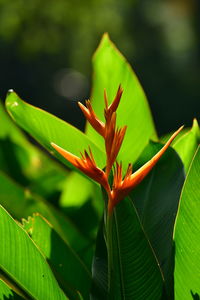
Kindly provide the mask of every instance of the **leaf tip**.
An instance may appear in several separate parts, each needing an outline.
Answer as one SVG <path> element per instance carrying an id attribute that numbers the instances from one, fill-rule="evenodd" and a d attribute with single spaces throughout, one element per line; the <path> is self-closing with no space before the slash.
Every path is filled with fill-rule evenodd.
<path id="1" fill-rule="evenodd" d="M 13 89 L 9 89 L 7 93 L 7 95 L 8 95 L 14 92 L 14 90 Z"/>
<path id="2" fill-rule="evenodd" d="M 105 32 L 102 36 L 102 40 L 110 40 L 110 38 L 108 32 Z"/>
<path id="3" fill-rule="evenodd" d="M 199 126 L 198 122 L 196 118 L 194 118 L 193 121 L 192 127 L 199 127 Z"/>
<path id="4" fill-rule="evenodd" d="M 17 95 L 14 91 L 15 90 L 10 89 L 7 94 L 5 104 L 6 108 L 9 113 L 11 113 L 12 109 L 18 106 L 19 105 L 18 101 L 19 97 Z"/>

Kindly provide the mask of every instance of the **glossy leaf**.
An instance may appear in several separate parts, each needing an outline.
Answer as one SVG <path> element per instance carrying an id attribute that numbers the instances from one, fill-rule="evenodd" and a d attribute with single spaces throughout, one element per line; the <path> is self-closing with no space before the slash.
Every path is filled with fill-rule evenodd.
<path id="1" fill-rule="evenodd" d="M 182 186 L 185 178 L 183 165 L 179 157 L 173 149 L 169 148 L 157 164 L 145 179 L 131 192 L 130 196 L 138 212 L 141 223 L 160 264 L 164 276 L 168 294 L 170 299 L 173 299 L 173 230 Z M 141 166 L 157 153 L 162 148 L 162 144 L 151 142 L 145 149 L 135 165 L 133 169 L 137 169 Z"/>
<path id="2" fill-rule="evenodd" d="M 126 169 L 128 162 L 134 162 L 146 145 L 151 137 L 156 138 L 156 133 L 151 114 L 144 92 L 135 74 L 126 60 L 110 40 L 107 34 L 105 34 L 102 39 L 100 44 L 93 58 L 93 77 L 92 104 L 95 112 L 100 119 L 104 120 L 103 114 L 104 110 L 104 101 L 103 97 L 104 89 L 107 91 L 109 102 L 113 101 L 117 91 L 119 84 L 121 84 L 124 91 L 117 112 L 117 121 L 120 126 L 127 125 L 127 130 L 121 150 L 119 154 L 119 158 L 124 164 Z M 86 131 L 89 137 L 104 149 L 102 137 L 97 134 L 90 125 L 87 125 Z"/>
<path id="3" fill-rule="evenodd" d="M 177 215 L 174 235 L 175 245 L 175 270 L 174 274 L 175 288 L 175 300 L 180 300 L 199 299 L 200 295 L 200 224 L 200 155 L 200 145 L 192 162 L 182 191 L 179 209 Z"/>
<path id="4" fill-rule="evenodd" d="M 0 268 L 5 274 L 9 278 L 15 282 L 16 286 L 19 286 L 27 295 L 27 299 L 33 298 L 39 300 L 53 299 L 66 300 L 66 297 L 60 288 L 51 271 L 44 257 L 33 242 L 26 233 L 5 210 L 1 205 L 0 207 L 0 242 L 1 246 L 0 257 Z"/>
<path id="5" fill-rule="evenodd" d="M 133 202 L 128 198 L 126 198 L 117 205 L 114 210 L 114 215 L 108 218 L 108 225 L 106 240 L 107 240 L 108 256 L 108 265 L 110 266 L 108 270 L 108 291 L 109 299 L 135 299 L 140 300 L 147 299 L 160 300 L 163 290 L 163 282 L 161 272 L 151 247 L 144 232 L 135 208 Z"/>
<path id="6" fill-rule="evenodd" d="M 0 130 L 0 139 L 11 137 L 10 138 L 17 143 L 19 143 L 23 144 L 27 142 L 25 137 L 23 133 L 20 130 L 11 120 L 9 116 L 6 112 L 0 100 L 0 125 L 1 123 Z"/>
<path id="7" fill-rule="evenodd" d="M 61 183 L 66 177 L 66 170 L 62 169 L 59 165 L 38 148 L 31 144 L 26 137 L 22 132 L 11 119 L 8 114 L 4 109 L 0 101 L 0 169 L 2 170 L 16 181 L 22 185 L 27 186 L 35 192 L 38 192 L 42 195 L 49 198 L 55 191 L 55 189 L 58 190 Z"/>
<path id="8" fill-rule="evenodd" d="M 194 119 L 192 128 L 178 139 L 177 139 L 173 145 L 173 147 L 177 152 L 181 158 L 184 164 L 186 173 L 187 173 L 188 170 L 191 162 L 198 146 L 200 142 L 200 129 L 198 123 L 196 119 Z"/>
<path id="9" fill-rule="evenodd" d="M 55 230 L 60 234 L 63 239 L 67 242 L 76 250 L 81 252 L 82 250 L 90 244 L 90 241 L 82 235 L 69 219 L 66 218 L 62 213 L 58 211 L 52 206 L 43 199 L 37 195 L 33 195 L 28 189 L 25 189 L 13 181 L 7 176 L 0 171 L 0 185 L 1 195 L 0 202 L 13 216 L 19 220 L 24 217 L 25 218 L 32 214 L 37 212 L 41 214 L 53 225 Z"/>
<path id="10" fill-rule="evenodd" d="M 50 224 L 43 217 L 36 213 L 33 217 L 29 217 L 27 221 L 23 219 L 23 227 L 29 234 L 46 258 L 52 269 L 59 284 L 66 293 L 70 299 L 77 299 L 79 290 L 84 297 L 84 299 L 89 299 L 89 292 L 91 279 L 91 275 L 83 263 L 73 250 L 65 243 L 55 231 Z"/>
<path id="11" fill-rule="evenodd" d="M 17 123 L 21 127 L 30 134 L 49 151 L 53 154 L 65 164 L 70 167 L 73 167 L 53 149 L 50 143 L 53 142 L 61 147 L 74 154 L 80 157 L 80 152 L 85 150 L 90 146 L 93 153 L 96 161 L 99 167 L 104 167 L 105 163 L 105 156 L 104 152 L 99 149 L 90 139 L 79 130 L 71 125 L 56 117 L 23 101 L 18 97 L 16 93 L 10 92 L 7 97 L 6 101 L 6 105 L 7 109 L 11 116 Z"/>

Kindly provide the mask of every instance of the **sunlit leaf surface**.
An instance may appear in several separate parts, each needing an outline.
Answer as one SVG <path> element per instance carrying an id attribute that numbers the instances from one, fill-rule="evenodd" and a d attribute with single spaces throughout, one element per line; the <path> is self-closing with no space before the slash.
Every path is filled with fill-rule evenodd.
<path id="1" fill-rule="evenodd" d="M 119 154 L 119 160 L 122 160 L 126 168 L 129 162 L 134 162 L 137 158 L 151 137 L 156 138 L 156 133 L 149 107 L 143 90 L 135 74 L 126 60 L 110 40 L 107 34 L 105 34 L 102 39 L 100 44 L 93 58 L 93 82 L 92 95 L 91 97 L 94 110 L 100 119 L 104 120 L 103 114 L 104 110 L 104 101 L 103 97 L 104 89 L 107 91 L 109 102 L 113 101 L 117 91 L 119 84 L 121 84 L 124 91 L 117 113 L 117 123 L 122 126 L 126 125 L 128 126 L 124 142 Z M 89 124 L 86 131 L 90 138 L 103 148 L 104 146 L 102 137 L 97 134 Z"/>
<path id="2" fill-rule="evenodd" d="M 196 119 L 194 119 L 192 128 L 178 139 L 177 139 L 173 145 L 173 147 L 177 152 L 180 156 L 183 162 L 185 167 L 185 171 L 187 172 L 189 168 L 191 162 L 198 146 L 200 142 L 200 129 L 198 123 Z"/>
<path id="3" fill-rule="evenodd" d="M 39 212 L 53 225 L 55 230 L 59 233 L 64 240 L 69 243 L 72 247 L 78 251 L 81 251 L 81 249 L 85 249 L 90 242 L 87 238 L 85 238 L 67 217 L 63 214 L 57 210 L 38 195 L 33 195 L 29 190 L 24 188 L 17 184 L 7 176 L 0 171 L 0 185 L 1 195 L 0 202 L 13 216 L 19 220 L 24 217 L 26 218 L 34 213 Z"/>
<path id="4" fill-rule="evenodd" d="M 70 167 L 73 167 L 53 149 L 50 143 L 53 142 L 61 147 L 74 154 L 80 157 L 80 152 L 88 149 L 89 145 L 90 146 L 95 158 L 96 162 L 100 167 L 104 167 L 105 163 L 105 156 L 104 152 L 99 149 L 90 139 L 79 130 L 71 125 L 56 117 L 50 114 L 23 101 L 18 97 L 16 93 L 10 92 L 7 97 L 6 102 L 6 106 L 8 111 L 17 124 L 29 133 L 49 151 L 57 157 L 65 164 Z"/>
<path id="5" fill-rule="evenodd" d="M 48 260 L 51 267 L 54 272 L 55 276 L 63 290 L 64 290 L 70 299 L 77 299 L 79 290 L 83 295 L 85 299 L 89 299 L 90 280 L 91 276 L 85 265 L 83 263 L 73 250 L 65 243 L 55 231 L 52 227 L 43 217 L 36 213 L 33 217 L 29 217 L 27 222 L 25 219 L 22 224 L 24 228 L 29 234 L 38 247 Z"/>
<path id="6" fill-rule="evenodd" d="M 199 299 L 200 295 L 200 146 L 198 149 L 189 169 L 188 173 L 182 192 L 179 209 L 177 217 L 174 235 L 175 245 L 175 270 L 174 274 L 175 288 L 175 300 L 186 300 Z"/>
<path id="7" fill-rule="evenodd" d="M 0 268 L 9 279 L 9 278 L 27 294 L 32 299 L 42 300 L 51 299 L 66 300 L 66 297 L 60 288 L 51 271 L 44 257 L 30 238 L 20 225 L 17 224 L 1 205 L 0 207 L 0 242 L 1 246 L 0 257 Z"/>

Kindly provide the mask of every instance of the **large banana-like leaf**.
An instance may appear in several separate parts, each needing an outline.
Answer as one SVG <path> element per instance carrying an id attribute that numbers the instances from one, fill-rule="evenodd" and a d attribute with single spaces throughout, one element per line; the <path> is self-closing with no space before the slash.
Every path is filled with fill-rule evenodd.
<path id="1" fill-rule="evenodd" d="M 155 128 L 145 94 L 135 74 L 126 60 L 110 40 L 107 34 L 105 34 L 102 39 L 100 44 L 93 58 L 93 73 L 92 103 L 94 110 L 100 119 L 104 120 L 103 116 L 104 110 L 104 100 L 103 98 L 104 88 L 107 92 L 110 103 L 114 98 L 118 88 L 119 84 L 121 84 L 124 91 L 117 112 L 117 121 L 120 126 L 128 125 L 127 132 L 118 158 L 123 162 L 126 167 L 129 162 L 134 162 L 148 142 L 151 137 L 156 137 Z M 90 126 L 87 126 L 86 132 L 90 138 L 104 149 L 103 140 Z"/>
<path id="2" fill-rule="evenodd" d="M 174 274 L 175 290 L 175 300 L 185 300 L 200 299 L 200 145 L 196 152 L 196 154 L 190 166 L 188 173 L 182 192 L 179 209 L 177 215 L 174 235 L 175 245 L 175 270 Z"/>
<path id="3" fill-rule="evenodd" d="M 4 108 L 0 101 L 0 169 L 15 180 L 17 182 L 25 186 L 29 185 L 29 188 L 35 192 L 37 192 L 46 197 L 49 197 L 58 190 L 62 182 L 66 177 L 66 171 L 59 164 L 49 157 L 42 151 L 38 148 L 31 144 L 23 133 L 21 129 L 15 124 L 4 109 Z"/>
<path id="4" fill-rule="evenodd" d="M 130 196 L 138 212 L 140 220 L 145 231 L 145 233 L 148 237 L 162 269 L 168 294 L 170 299 L 173 299 L 173 230 L 182 186 L 185 178 L 183 165 L 178 155 L 174 150 L 169 148 L 164 155 L 146 178 L 132 191 Z M 134 167 L 135 169 L 140 167 L 160 150 L 162 146 L 161 144 L 151 142 L 145 149 L 140 157 Z"/>
<path id="5" fill-rule="evenodd" d="M 20 225 L 17 224 L 1 205 L 0 208 L 0 242 L 1 246 L 0 257 L 0 269 L 1 271 L 7 279 L 7 281 L 11 280 L 16 286 L 23 290 L 26 297 L 26 299 L 33 299 L 42 300 L 51 299 L 66 300 L 66 297 L 60 288 L 49 266 L 44 257 L 34 243 Z"/>
<path id="6" fill-rule="evenodd" d="M 159 266 L 149 242 L 144 232 L 135 208 L 133 202 L 128 197 L 119 203 L 114 210 L 114 214 L 107 219 L 105 234 L 105 241 L 103 238 L 101 228 L 97 241 L 97 246 L 93 266 L 93 280 L 92 299 L 99 300 L 104 299 L 127 300 L 137 299 L 138 300 L 142 299 L 160 300 L 163 292 L 163 281 L 161 272 Z M 106 255 L 106 247 L 107 249 L 108 255 Z"/>
<path id="7" fill-rule="evenodd" d="M 63 290 L 68 296 L 71 300 L 75 300 L 79 297 L 78 292 L 79 290 L 83 296 L 85 300 L 89 298 L 89 292 L 91 279 L 91 275 L 83 263 L 73 250 L 65 243 L 55 231 L 50 224 L 43 217 L 36 213 L 33 217 L 29 217 L 27 221 L 23 219 L 23 228 L 28 232 L 32 239 L 36 244 L 45 256 L 54 272 L 55 276 Z"/>
<path id="8" fill-rule="evenodd" d="M 109 299 L 114 299 L 118 300 L 125 299 L 129 300 L 134 299 L 141 300 L 145 299 L 160 300 L 163 290 L 163 281 L 161 272 L 156 259 L 146 235 L 143 229 L 132 200 L 128 198 L 121 201 L 115 208 L 113 216 L 108 217 L 107 241 L 108 255 L 108 291 Z"/>
<path id="9" fill-rule="evenodd" d="M 26 218 L 36 212 L 40 213 L 53 225 L 55 230 L 59 233 L 61 237 L 73 247 L 76 251 L 80 252 L 88 246 L 92 242 L 82 235 L 69 219 L 65 217 L 65 216 L 42 198 L 37 195 L 33 195 L 29 190 L 24 188 L 17 184 L 7 176 L 0 171 L 0 187 L 1 193 L 0 202 L 13 216 L 19 220 L 24 217 Z"/>
<path id="10" fill-rule="evenodd" d="M 61 160 L 65 164 L 70 167 L 73 166 L 64 159 L 52 148 L 50 143 L 53 142 L 58 145 L 70 152 L 80 157 L 80 152 L 90 147 L 94 155 L 96 162 L 99 167 L 104 167 L 105 163 L 105 153 L 96 146 L 86 135 L 76 128 L 60 119 L 54 116 L 23 101 L 19 98 L 17 94 L 11 91 L 8 94 L 6 101 L 6 106 L 8 111 L 11 116 L 16 122 L 21 127 L 30 134 L 49 151 Z"/>

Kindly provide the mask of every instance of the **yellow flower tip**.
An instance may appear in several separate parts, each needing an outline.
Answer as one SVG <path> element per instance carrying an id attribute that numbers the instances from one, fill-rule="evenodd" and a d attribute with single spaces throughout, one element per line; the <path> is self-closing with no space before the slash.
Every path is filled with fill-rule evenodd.
<path id="1" fill-rule="evenodd" d="M 80 102 L 78 102 L 79 107 L 87 120 L 90 122 L 90 120 L 88 120 L 92 118 L 91 110 L 88 108 L 89 104 L 88 106 L 88 101 L 86 101 L 86 103 L 87 107 L 86 107 Z"/>
<path id="2" fill-rule="evenodd" d="M 50 143 L 53 148 L 58 152 L 61 150 L 59 149 L 63 149 L 61 147 L 56 144 L 52 142 Z"/>

